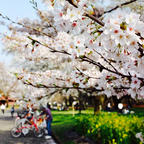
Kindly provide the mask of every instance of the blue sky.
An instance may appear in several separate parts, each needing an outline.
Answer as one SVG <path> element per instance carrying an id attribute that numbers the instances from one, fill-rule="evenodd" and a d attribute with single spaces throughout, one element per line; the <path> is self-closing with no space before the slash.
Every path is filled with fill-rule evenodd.
<path id="1" fill-rule="evenodd" d="M 15 21 L 22 18 L 27 17 L 29 17 L 31 19 L 35 19 L 36 17 L 36 13 L 34 9 L 32 8 L 32 4 L 28 1 L 30 0 L 1 0 L 0 5 L 0 13 L 1 13 L 8 16 L 10 18 L 14 20 Z M 10 62 L 11 58 L 11 56 L 7 55 L 5 55 L 7 54 L 2 52 L 2 46 L 0 41 L 0 62 L 5 62 L 7 64 Z M 0 33 L 7 32 L 7 31 L 6 27 L 0 25 Z M 42 8 L 42 5 L 40 5 L 40 1 L 42 0 L 37 0 L 38 4 L 38 7 Z M 1 17 L 0 19 L 1 21 Z"/>

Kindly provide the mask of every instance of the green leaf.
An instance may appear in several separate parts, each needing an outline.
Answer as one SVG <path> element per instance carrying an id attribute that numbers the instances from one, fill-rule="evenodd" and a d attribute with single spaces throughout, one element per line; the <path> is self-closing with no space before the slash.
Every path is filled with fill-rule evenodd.
<path id="1" fill-rule="evenodd" d="M 90 55 L 94 52 L 91 51 L 87 54 Z"/>
<path id="2" fill-rule="evenodd" d="M 52 85 L 56 87 L 56 84 L 54 84 Z"/>
<path id="3" fill-rule="evenodd" d="M 118 78 L 114 76 L 111 77 L 112 80 L 116 80 Z"/>
<path id="4" fill-rule="evenodd" d="M 78 57 L 83 58 L 84 58 L 85 55 L 81 55 Z"/>
<path id="5" fill-rule="evenodd" d="M 39 87 L 44 86 L 40 83 L 37 83 L 38 88 Z"/>
<path id="6" fill-rule="evenodd" d="M 116 46 L 119 48 L 121 48 L 121 44 L 120 43 Z"/>
<path id="7" fill-rule="evenodd" d="M 88 76 L 86 79 L 85 77 L 85 82 L 87 83 L 89 79 Z"/>
<path id="8" fill-rule="evenodd" d="M 28 80 L 25 81 L 28 83 L 30 83 L 30 81 Z"/>
<path id="9" fill-rule="evenodd" d="M 31 40 L 33 39 L 29 36 L 27 37 Z"/>
<path id="10" fill-rule="evenodd" d="M 127 25 L 126 22 L 122 22 L 120 25 L 120 27 L 122 30 L 126 30 L 127 29 Z"/>
<path id="11" fill-rule="evenodd" d="M 36 42 L 36 40 L 32 40 L 31 44 L 32 43 L 33 46 Z"/>
<path id="12" fill-rule="evenodd" d="M 28 36 L 29 39 L 32 40 L 31 44 L 33 45 L 37 42 L 39 41 L 33 39 L 32 37 Z"/>
<path id="13" fill-rule="evenodd" d="M 79 83 L 75 83 L 74 81 L 73 86 L 74 87 L 76 88 L 79 87 Z"/>
<path id="14" fill-rule="evenodd" d="M 66 93 L 69 89 L 70 88 L 65 88 Z"/>
<path id="15" fill-rule="evenodd" d="M 14 73 L 14 74 L 18 79 L 18 73 Z"/>

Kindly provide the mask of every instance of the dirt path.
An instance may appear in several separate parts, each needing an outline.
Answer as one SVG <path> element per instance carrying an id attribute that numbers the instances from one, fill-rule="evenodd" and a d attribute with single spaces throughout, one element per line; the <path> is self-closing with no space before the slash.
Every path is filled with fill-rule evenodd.
<path id="1" fill-rule="evenodd" d="M 11 116 L 9 112 L 8 111 L 3 115 L 0 110 L 0 144 L 57 144 L 52 140 L 54 139 L 46 140 L 43 138 L 35 138 L 32 134 L 24 137 L 24 136 L 19 137 L 21 138 L 13 138 L 10 134 L 10 130 L 14 125 L 15 116 L 14 118 L 11 118 Z"/>

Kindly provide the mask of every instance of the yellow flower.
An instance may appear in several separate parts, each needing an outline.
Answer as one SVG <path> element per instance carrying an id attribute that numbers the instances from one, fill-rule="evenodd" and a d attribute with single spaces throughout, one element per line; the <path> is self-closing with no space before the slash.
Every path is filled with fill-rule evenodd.
<path id="1" fill-rule="evenodd" d="M 100 127 L 98 126 L 100 125 L 96 124 L 96 128 Z"/>
<path id="2" fill-rule="evenodd" d="M 109 141 L 110 144 L 117 144 L 115 140 L 116 139 L 112 139 L 112 143 Z"/>
<path id="3" fill-rule="evenodd" d="M 90 132 L 90 130 L 88 130 L 88 135 Z"/>
<path id="4" fill-rule="evenodd" d="M 127 137 L 128 135 L 127 134 L 123 134 L 123 138 Z"/>

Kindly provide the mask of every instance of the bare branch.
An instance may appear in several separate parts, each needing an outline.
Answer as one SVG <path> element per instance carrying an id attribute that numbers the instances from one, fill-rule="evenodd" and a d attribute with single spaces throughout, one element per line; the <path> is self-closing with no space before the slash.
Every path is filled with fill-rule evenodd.
<path id="1" fill-rule="evenodd" d="M 61 90 L 57 89 L 56 90 L 44 96 L 41 96 L 36 99 L 40 99 L 38 100 L 42 99 L 46 97 L 49 97 L 58 92 L 59 91 Z"/>
<path id="2" fill-rule="evenodd" d="M 43 19 L 43 20 L 48 22 L 51 28 L 52 27 L 55 31 L 56 34 L 57 32 L 56 28 L 52 25 L 48 19 L 49 18 L 44 18 L 42 15 L 41 9 L 40 11 L 37 4 L 38 3 L 34 1 L 36 0 L 30 0 L 30 2 L 33 6 L 34 9 L 38 12 L 41 19 Z"/>
<path id="3" fill-rule="evenodd" d="M 81 88 L 83 87 L 74 87 L 60 86 L 55 85 L 53 86 L 49 86 L 42 84 L 34 84 L 30 82 L 28 82 L 21 80 L 25 85 L 28 85 L 32 86 L 36 88 L 43 88 L 50 89 L 48 88 L 62 89 L 77 89 L 78 90 L 79 89 L 84 90 L 88 90 L 95 89 L 95 91 L 99 91 L 99 92 L 103 90 L 101 89 L 97 89 L 93 87 Z"/>
<path id="4" fill-rule="evenodd" d="M 96 17 L 92 15 L 86 14 L 84 15 L 87 17 L 88 17 L 98 23 L 99 25 L 104 26 L 104 22 L 103 22 Z"/>
<path id="5" fill-rule="evenodd" d="M 107 70 L 107 71 L 115 74 L 123 77 L 131 78 L 131 76 L 130 75 L 126 75 L 116 71 L 114 71 L 108 68 L 103 66 L 101 63 L 97 62 L 96 62 L 93 60 L 85 56 L 82 58 L 80 58 L 84 61 L 86 61 L 99 67 L 101 72 L 103 70 Z"/>
<path id="6" fill-rule="evenodd" d="M 36 40 L 29 36 L 28 37 L 29 39 L 36 42 L 37 43 L 43 46 L 48 48 L 48 50 L 49 48 L 51 52 L 56 53 L 60 53 L 68 55 L 72 55 L 64 50 L 61 51 L 57 50 L 53 49 L 55 48 L 50 47 L 46 44 Z"/>
<path id="7" fill-rule="evenodd" d="M 103 57 L 104 61 L 105 61 L 116 71 L 114 72 L 118 72 L 116 68 L 110 63 L 112 62 L 110 62 L 101 54 L 94 49 L 93 49 L 95 52 L 101 56 L 102 59 Z"/>
<path id="8" fill-rule="evenodd" d="M 72 2 L 74 1 L 72 0 L 65 0 L 67 1 L 76 8 L 78 8 L 78 6 Z"/>
<path id="9" fill-rule="evenodd" d="M 19 25 L 25 28 L 36 31 L 45 36 L 52 38 L 52 35 L 48 34 L 47 34 L 36 28 L 25 25 L 19 22 L 16 22 L 9 18 L 10 17 L 5 16 L 1 13 L 0 12 L 0 17 L 2 17 L 4 19 L 9 21 L 14 24 Z"/>
<path id="10" fill-rule="evenodd" d="M 138 1 L 136 0 L 131 0 L 131 1 L 123 3 L 115 7 L 110 10 L 104 12 L 104 14 L 109 13 L 123 6 L 125 6 L 132 3 Z M 101 14 L 99 17 L 102 16 Z"/>
<path id="11" fill-rule="evenodd" d="M 80 73 L 81 74 L 87 76 L 88 78 L 99 79 L 101 78 L 92 77 L 88 75 L 83 72 L 78 68 L 76 66 L 76 68 Z"/>

